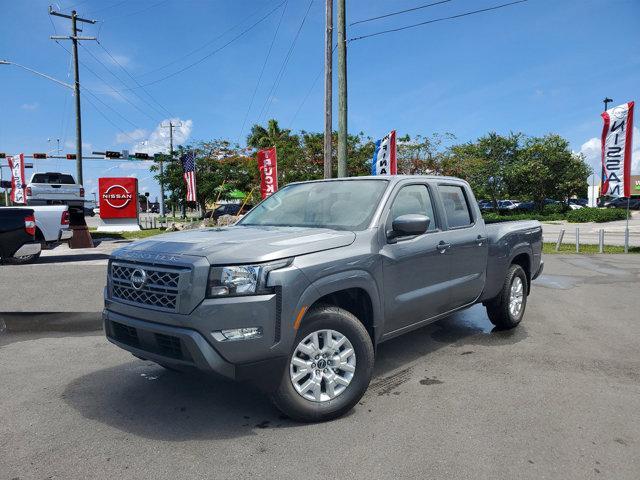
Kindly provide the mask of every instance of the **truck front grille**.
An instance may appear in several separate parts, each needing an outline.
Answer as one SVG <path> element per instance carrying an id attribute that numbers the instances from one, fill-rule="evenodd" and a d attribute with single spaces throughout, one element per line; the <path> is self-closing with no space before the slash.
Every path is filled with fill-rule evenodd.
<path id="1" fill-rule="evenodd" d="M 114 300 L 129 304 L 142 305 L 168 311 L 176 311 L 178 307 L 179 293 L 179 286 L 181 274 L 181 270 L 155 266 L 135 265 L 112 262 L 110 270 L 111 296 Z"/>

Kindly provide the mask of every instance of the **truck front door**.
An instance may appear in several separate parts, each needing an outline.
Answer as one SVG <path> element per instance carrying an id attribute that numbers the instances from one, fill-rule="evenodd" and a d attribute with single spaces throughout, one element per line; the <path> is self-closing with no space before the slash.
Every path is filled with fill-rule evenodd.
<path id="1" fill-rule="evenodd" d="M 385 232 L 390 230 L 394 218 L 407 214 L 420 214 L 428 216 L 431 220 L 427 232 L 421 235 L 397 239 L 395 243 L 386 243 L 381 250 L 383 261 L 383 284 L 385 316 L 385 333 L 390 333 L 445 312 L 449 302 L 447 289 L 449 276 L 449 258 L 444 248 L 438 246 L 446 243 L 446 233 L 441 228 L 441 222 L 434 205 L 432 192 L 426 183 L 416 183 L 402 186 L 397 192 L 391 203 L 385 222 Z"/>

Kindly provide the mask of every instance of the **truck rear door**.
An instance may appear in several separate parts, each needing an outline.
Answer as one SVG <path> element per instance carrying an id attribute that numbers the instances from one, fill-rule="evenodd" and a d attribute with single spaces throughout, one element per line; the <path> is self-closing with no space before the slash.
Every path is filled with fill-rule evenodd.
<path id="1" fill-rule="evenodd" d="M 482 292 L 485 286 L 488 245 L 484 223 L 477 208 L 475 208 L 475 200 L 470 190 L 465 184 L 453 182 L 442 182 L 437 185 L 447 230 L 447 241 L 450 245 L 446 254 L 450 261 L 449 310 L 474 302 Z"/>

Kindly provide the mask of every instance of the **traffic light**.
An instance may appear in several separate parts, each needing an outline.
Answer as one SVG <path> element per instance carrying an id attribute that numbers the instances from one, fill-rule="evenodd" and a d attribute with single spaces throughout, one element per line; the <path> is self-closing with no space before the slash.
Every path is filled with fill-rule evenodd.
<path id="1" fill-rule="evenodd" d="M 6 153 L 0 152 L 0 158 L 6 158 Z"/>
<path id="2" fill-rule="evenodd" d="M 142 153 L 136 152 L 134 155 L 135 158 L 138 159 L 145 159 L 145 160 L 150 158 L 150 156 L 146 153 Z"/>
<path id="3" fill-rule="evenodd" d="M 7 181 L 4 180 L 0 181 L 0 188 L 11 189 L 12 187 L 12 183 L 11 181 Z"/>
<path id="4" fill-rule="evenodd" d="M 35 159 L 45 159 L 47 158 L 47 154 L 45 153 L 33 153 L 32 156 Z"/>
<path id="5" fill-rule="evenodd" d="M 77 158 L 76 155 L 77 154 L 66 154 L 66 159 L 69 160 L 75 160 Z"/>
<path id="6" fill-rule="evenodd" d="M 112 151 L 106 151 L 105 153 L 105 157 L 107 158 L 111 158 L 116 159 L 121 158 L 121 154 L 120 152 Z"/>

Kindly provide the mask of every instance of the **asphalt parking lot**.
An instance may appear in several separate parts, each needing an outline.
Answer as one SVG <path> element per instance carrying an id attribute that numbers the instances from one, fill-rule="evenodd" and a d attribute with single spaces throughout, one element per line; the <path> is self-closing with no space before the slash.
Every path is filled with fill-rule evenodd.
<path id="1" fill-rule="evenodd" d="M 262 394 L 242 385 L 200 376 L 174 373 L 135 358 L 108 343 L 99 331 L 50 332 L 46 328 L 14 334 L 5 324 L 0 339 L 0 479 L 62 478 L 66 479 L 159 478 L 381 478 L 584 479 L 640 479 L 640 326 L 638 322 L 640 256 L 546 256 L 545 274 L 534 285 L 523 324 L 513 331 L 494 333 L 480 305 L 382 345 L 378 351 L 375 377 L 364 399 L 347 417 L 324 424 L 297 424 L 279 414 Z"/>

